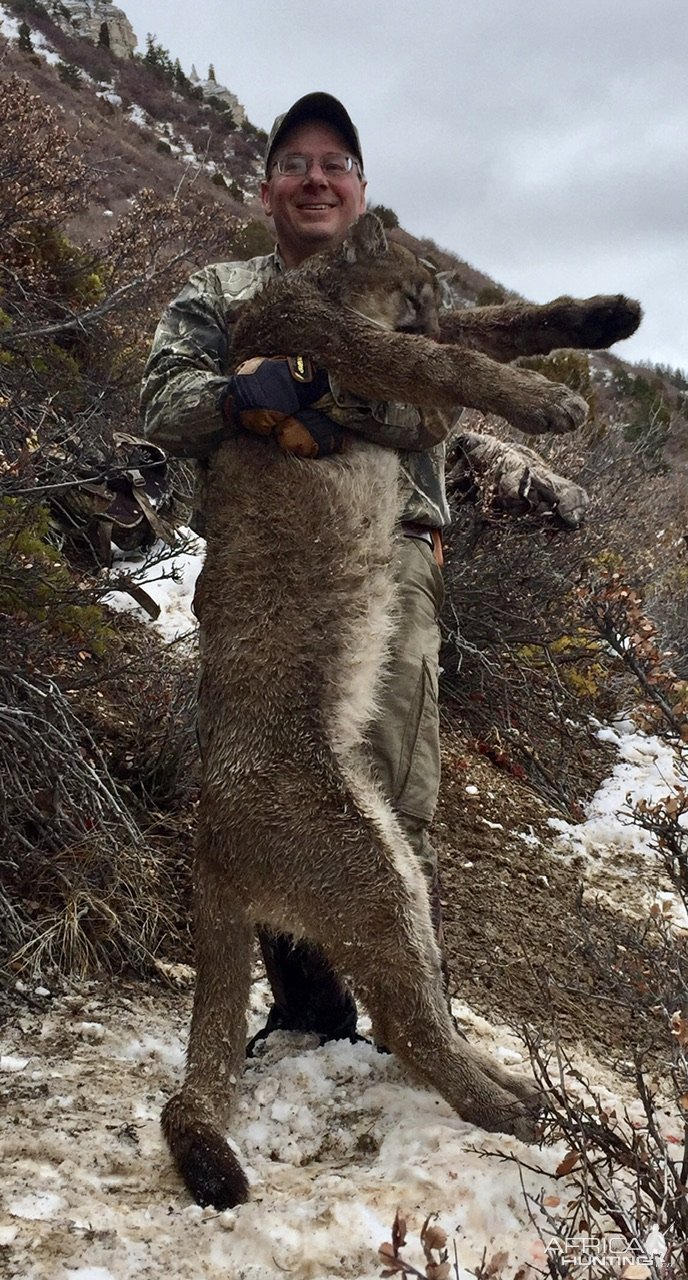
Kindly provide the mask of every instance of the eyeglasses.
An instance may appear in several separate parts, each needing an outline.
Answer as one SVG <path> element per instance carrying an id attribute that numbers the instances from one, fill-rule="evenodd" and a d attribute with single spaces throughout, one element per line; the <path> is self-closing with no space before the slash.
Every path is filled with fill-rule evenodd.
<path id="1" fill-rule="evenodd" d="M 273 171 L 277 171 L 281 176 L 298 177 L 305 177 L 315 163 L 318 163 L 325 176 L 329 178 L 340 178 L 355 170 L 360 177 L 360 163 L 352 156 L 348 154 L 332 152 L 319 157 L 314 157 L 299 153 L 288 153 L 277 158 L 273 164 Z"/>

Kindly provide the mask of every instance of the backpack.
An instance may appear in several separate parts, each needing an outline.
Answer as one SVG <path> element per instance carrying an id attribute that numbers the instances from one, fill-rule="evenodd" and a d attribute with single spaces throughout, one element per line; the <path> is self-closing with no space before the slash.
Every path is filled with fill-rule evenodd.
<path id="1" fill-rule="evenodd" d="M 157 540 L 173 545 L 175 528 L 185 522 L 188 512 L 175 488 L 165 452 L 150 442 L 124 432 L 114 432 L 108 452 L 80 455 L 75 472 L 83 478 L 58 493 L 51 501 L 53 516 L 57 523 L 68 536 L 84 538 L 100 563 L 110 568 L 113 560 L 113 547 L 125 552 L 149 547 Z"/>

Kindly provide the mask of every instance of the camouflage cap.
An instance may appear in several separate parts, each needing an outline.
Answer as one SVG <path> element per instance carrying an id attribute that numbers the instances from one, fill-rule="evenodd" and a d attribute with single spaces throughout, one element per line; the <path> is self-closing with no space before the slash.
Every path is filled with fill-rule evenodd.
<path id="1" fill-rule="evenodd" d="M 279 141 L 289 129 L 307 120 L 319 120 L 331 125 L 342 135 L 351 153 L 358 161 L 363 171 L 363 160 L 359 134 L 343 104 L 333 96 L 324 92 L 314 92 L 301 98 L 286 112 L 276 117 L 268 137 L 265 155 L 265 167 L 267 175 L 272 154 Z"/>

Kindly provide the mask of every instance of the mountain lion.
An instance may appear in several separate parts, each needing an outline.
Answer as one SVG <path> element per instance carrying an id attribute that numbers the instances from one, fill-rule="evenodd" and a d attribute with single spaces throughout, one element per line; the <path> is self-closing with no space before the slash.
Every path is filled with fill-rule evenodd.
<path id="1" fill-rule="evenodd" d="M 371 1016 L 376 1039 L 390 1047 L 417 1077 L 436 1088 L 465 1121 L 529 1141 L 535 1136 L 538 1101 L 535 1087 L 481 1054 L 458 1035 L 447 1010 L 424 878 L 390 806 L 374 784 L 359 749 L 375 700 L 396 615 L 391 561 L 401 501 L 397 453 L 349 435 L 342 452 L 314 462 L 283 453 L 274 442 L 241 432 L 220 445 L 210 464 L 206 499 L 207 533 L 199 710 L 204 756 L 195 863 L 197 981 L 185 1080 L 163 1110 L 163 1129 L 179 1170 L 196 1201 L 223 1209 L 248 1198 L 247 1177 L 224 1135 L 244 1054 L 254 924 L 309 938 L 322 946 L 337 969 L 350 975 Z M 530 372 L 501 365 L 468 346 L 490 348 L 503 359 L 519 353 L 597 337 L 601 346 L 637 323 L 637 308 L 622 298 L 486 309 L 439 318 L 434 275 L 402 246 L 387 244 L 379 221 L 366 215 L 339 249 L 316 256 L 271 284 L 241 309 L 232 346 L 233 361 L 294 351 L 310 357 L 359 395 L 448 410 L 465 404 L 500 413 L 523 430 L 564 432 L 584 421 L 586 404 L 566 387 Z M 436 438 L 445 434 L 437 414 Z"/>

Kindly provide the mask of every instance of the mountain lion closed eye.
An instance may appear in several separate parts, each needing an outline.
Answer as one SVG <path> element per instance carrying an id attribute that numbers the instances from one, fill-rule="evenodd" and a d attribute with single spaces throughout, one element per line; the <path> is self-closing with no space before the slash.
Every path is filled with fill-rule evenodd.
<path id="1" fill-rule="evenodd" d="M 393 543 L 401 505 L 396 453 L 350 435 L 341 454 L 310 462 L 281 452 L 274 442 L 241 433 L 223 443 L 210 462 L 206 505 L 207 529 L 199 715 L 204 741 L 203 777 L 195 858 L 197 982 L 185 1080 L 163 1111 L 163 1130 L 183 1178 L 197 1202 L 221 1209 L 247 1199 L 248 1184 L 240 1162 L 223 1137 L 244 1055 L 254 923 L 308 938 L 322 946 L 336 968 L 350 975 L 371 1016 L 376 1039 L 390 1047 L 417 1077 L 436 1088 L 466 1121 L 531 1141 L 539 1102 L 533 1084 L 505 1071 L 458 1036 L 447 1011 L 425 880 L 390 807 L 372 781 L 358 749 L 372 710 L 394 621 Z M 338 250 L 314 258 L 270 284 L 241 310 L 231 351 L 234 361 L 298 351 L 324 366 L 348 388 L 364 396 L 445 408 L 468 404 L 500 412 L 526 430 L 566 431 L 583 421 L 586 405 L 567 388 L 470 351 L 416 335 L 441 333 L 433 277 L 407 250 L 386 243 L 378 220 L 365 216 Z M 542 336 L 531 307 L 495 326 L 484 312 L 452 320 L 461 341 L 514 350 L 525 327 Z M 628 305 L 610 323 L 616 337 L 630 318 Z M 581 305 L 565 302 L 575 310 L 559 326 L 580 324 Z M 537 350 L 532 334 L 523 345 Z"/>

